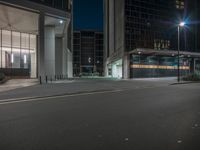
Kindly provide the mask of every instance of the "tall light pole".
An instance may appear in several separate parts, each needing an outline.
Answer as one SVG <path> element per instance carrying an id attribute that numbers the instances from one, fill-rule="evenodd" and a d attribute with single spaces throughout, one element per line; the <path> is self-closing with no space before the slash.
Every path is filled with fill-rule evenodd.
<path id="1" fill-rule="evenodd" d="M 185 26 L 185 22 L 180 22 L 178 26 L 178 76 L 177 79 L 179 83 L 180 81 L 180 28 Z"/>

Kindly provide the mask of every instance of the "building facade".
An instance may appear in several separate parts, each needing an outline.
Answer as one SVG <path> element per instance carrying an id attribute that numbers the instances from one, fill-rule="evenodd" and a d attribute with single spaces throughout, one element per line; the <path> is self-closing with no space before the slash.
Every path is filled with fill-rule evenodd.
<path id="1" fill-rule="evenodd" d="M 9 76 L 17 76 L 35 78 L 41 77 L 42 80 L 45 80 L 46 76 L 50 79 L 56 75 L 65 75 L 72 76 L 72 49 L 71 45 L 72 41 L 71 20 L 71 16 L 72 0 L 18 0 L 20 1 L 12 0 L 0 0 L 0 67 L 0 71 L 4 73 Z"/>
<path id="2" fill-rule="evenodd" d="M 177 51 L 178 35 L 177 28 L 180 21 L 188 19 L 189 13 L 193 13 L 193 17 L 189 20 L 198 20 L 198 4 L 196 7 L 192 6 L 193 2 L 182 0 L 166 0 L 168 1 L 154 0 L 151 1 L 147 0 L 104 0 L 104 63 L 105 75 L 122 78 L 145 77 L 152 77 L 175 76 L 177 73 L 178 66 Z M 200 51 L 200 47 L 198 44 L 199 35 L 197 34 L 199 30 L 199 24 L 191 25 L 187 24 L 190 30 L 186 27 L 180 29 L 180 48 L 182 52 L 180 63 L 181 74 L 184 75 L 193 71 L 197 65 L 199 57 L 199 53 L 192 53 Z M 197 3 L 200 3 L 196 0 L 193 0 Z M 195 9 L 190 9 L 194 7 Z"/>
<path id="3" fill-rule="evenodd" d="M 103 34 L 102 32 L 90 31 L 74 31 L 74 37 L 73 35 L 74 40 L 73 45 L 73 72 L 74 76 L 85 75 L 95 75 L 102 76 L 103 74 Z"/>

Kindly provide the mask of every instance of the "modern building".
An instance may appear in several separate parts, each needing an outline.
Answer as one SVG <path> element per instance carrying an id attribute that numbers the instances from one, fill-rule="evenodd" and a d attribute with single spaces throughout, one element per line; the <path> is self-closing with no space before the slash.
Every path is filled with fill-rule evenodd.
<path id="1" fill-rule="evenodd" d="M 103 34 L 102 32 L 92 31 L 74 31 L 74 37 L 73 35 L 74 40 L 73 45 L 73 72 L 74 76 L 85 75 L 99 75 L 99 76 L 103 75 Z"/>
<path id="2" fill-rule="evenodd" d="M 0 0 L 0 71 L 4 73 L 9 76 L 19 76 L 23 77 L 38 78 L 40 75 L 43 81 L 46 76 L 51 77 L 57 75 L 65 75 L 72 76 L 72 56 L 71 39 L 72 35 L 71 26 L 71 16 L 72 0 Z"/>
<path id="3" fill-rule="evenodd" d="M 195 21 L 199 20 L 198 6 L 200 6 L 198 0 L 184 1 L 186 0 L 116 0 L 104 0 L 104 67 L 105 75 L 108 76 L 123 78 L 146 77 L 155 77 L 176 76 L 178 71 L 178 55 L 177 51 L 178 47 L 178 26 L 181 21 L 187 21 L 187 26 L 180 28 L 180 51 L 181 49 L 180 58 L 180 70 L 181 76 L 197 70 L 200 63 L 199 59 L 200 57 L 200 49 L 199 40 L 200 36 L 199 32 L 200 30 L 198 22 L 194 23 Z M 193 23 L 188 23 L 193 21 Z"/>

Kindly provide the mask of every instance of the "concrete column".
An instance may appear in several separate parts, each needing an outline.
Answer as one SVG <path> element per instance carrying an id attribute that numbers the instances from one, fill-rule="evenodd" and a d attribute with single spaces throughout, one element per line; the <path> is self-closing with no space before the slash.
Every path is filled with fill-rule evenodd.
<path id="1" fill-rule="evenodd" d="M 36 78 L 37 77 L 36 72 L 36 65 L 37 67 L 36 60 L 36 54 L 35 53 L 31 53 L 31 78 Z"/>
<path id="2" fill-rule="evenodd" d="M 73 77 L 73 73 L 72 58 L 72 50 L 71 52 L 69 48 L 71 47 L 68 45 L 72 43 L 68 43 L 72 41 L 69 40 L 70 36 L 69 35 L 71 31 L 69 31 L 70 26 L 69 21 L 66 25 L 65 32 L 64 30 L 63 43 L 63 62 L 62 60 L 63 65 L 62 65 L 63 67 L 62 72 L 63 70 L 63 75 L 68 75 L 68 77 Z M 72 34 L 71 36 L 73 37 Z"/>
<path id="3" fill-rule="evenodd" d="M 55 67 L 55 73 L 56 75 L 60 75 L 63 74 L 63 46 L 62 42 L 63 38 L 61 37 L 56 37 L 55 46 L 55 53 L 56 51 L 55 56 L 56 56 Z"/>
<path id="4" fill-rule="evenodd" d="M 68 77 L 73 77 L 73 71 L 72 58 L 72 54 L 68 49 L 68 53 L 67 57 L 68 55 L 67 60 L 68 63 L 67 64 L 67 71 Z"/>
<path id="5" fill-rule="evenodd" d="M 66 75 L 68 75 L 68 62 L 67 58 L 68 54 L 68 41 L 67 30 L 67 26 L 64 33 L 64 37 L 62 38 L 63 42 L 62 41 L 63 45 L 62 58 L 62 65 L 63 63 L 62 68 L 62 73 Z"/>
<path id="6" fill-rule="evenodd" d="M 45 66 L 44 62 L 45 58 L 44 60 L 45 52 L 45 47 L 44 43 L 45 39 L 44 40 L 45 35 L 44 37 L 45 33 L 44 31 L 45 21 L 45 17 L 44 13 L 41 12 L 39 16 L 39 28 L 38 43 L 38 60 L 37 58 L 38 64 L 38 74 L 39 78 L 41 76 L 43 81 L 44 79 L 45 81 Z"/>
<path id="7" fill-rule="evenodd" d="M 108 11 L 109 11 L 109 50 L 111 56 L 115 51 L 115 20 L 114 16 L 115 16 L 114 12 L 115 8 L 115 0 L 109 0 L 109 7 L 110 7 Z"/>
<path id="8" fill-rule="evenodd" d="M 53 26 L 45 26 L 45 75 L 50 76 L 54 76 L 55 74 L 55 27 Z"/>
<path id="9" fill-rule="evenodd" d="M 123 70 L 122 68 L 123 74 L 123 79 L 129 79 L 130 77 L 130 59 L 129 54 L 125 54 L 123 58 L 123 63 L 122 61 L 123 65 Z"/>

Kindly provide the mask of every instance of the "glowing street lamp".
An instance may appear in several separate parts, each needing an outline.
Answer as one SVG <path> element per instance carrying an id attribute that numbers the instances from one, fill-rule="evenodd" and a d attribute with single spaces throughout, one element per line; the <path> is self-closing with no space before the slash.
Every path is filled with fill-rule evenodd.
<path id="1" fill-rule="evenodd" d="M 178 76 L 177 79 L 179 83 L 180 81 L 180 28 L 185 26 L 185 22 L 180 22 L 178 26 Z"/>
<path id="2" fill-rule="evenodd" d="M 179 26 L 182 27 L 186 26 L 185 25 L 185 22 L 180 22 Z"/>

